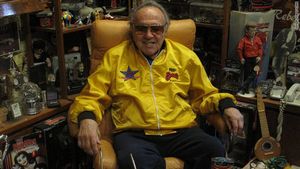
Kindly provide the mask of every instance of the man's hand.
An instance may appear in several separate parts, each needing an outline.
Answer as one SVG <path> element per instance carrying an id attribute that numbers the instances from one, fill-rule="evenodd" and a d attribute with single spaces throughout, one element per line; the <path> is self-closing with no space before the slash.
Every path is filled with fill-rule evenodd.
<path id="1" fill-rule="evenodd" d="M 94 120 L 90 119 L 85 119 L 80 122 L 80 127 L 78 135 L 78 143 L 79 147 L 85 151 L 87 153 L 91 155 L 96 155 L 98 152 L 98 145 L 100 142 L 100 132 L 98 127 L 98 123 Z"/>
<path id="2" fill-rule="evenodd" d="M 245 64 L 245 59 L 243 57 L 241 60 L 241 64 Z"/>
<path id="3" fill-rule="evenodd" d="M 259 63 L 261 59 L 260 57 L 256 57 L 256 63 Z"/>
<path id="4" fill-rule="evenodd" d="M 227 125 L 231 133 L 233 133 L 235 135 L 244 133 L 243 132 L 244 120 L 242 115 L 238 109 L 231 107 L 232 108 L 228 108 L 224 109 L 224 118 Z"/>

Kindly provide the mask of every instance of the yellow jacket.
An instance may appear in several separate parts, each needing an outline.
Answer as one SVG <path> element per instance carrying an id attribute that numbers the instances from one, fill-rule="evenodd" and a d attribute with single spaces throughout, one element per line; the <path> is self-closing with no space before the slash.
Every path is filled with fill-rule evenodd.
<path id="1" fill-rule="evenodd" d="M 147 60 L 134 46 L 130 41 L 125 41 L 115 47 L 111 48 L 104 56 L 103 62 L 97 67 L 96 71 L 89 76 L 87 84 L 76 98 L 69 111 L 72 122 L 78 123 L 77 119 L 79 114 L 85 111 L 90 111 L 94 113 L 97 122 L 100 123 L 104 112 L 111 113 L 117 131 L 129 129 L 137 129 L 144 130 L 151 134 L 152 131 L 164 131 L 163 133 L 173 130 L 195 126 L 196 113 L 205 114 L 211 112 L 217 112 L 220 99 L 229 98 L 235 100 L 232 95 L 225 93 L 218 93 L 218 89 L 211 84 L 206 74 L 205 70 L 198 57 L 193 51 L 182 45 L 166 38 L 165 43 L 165 47 L 150 65 Z"/>

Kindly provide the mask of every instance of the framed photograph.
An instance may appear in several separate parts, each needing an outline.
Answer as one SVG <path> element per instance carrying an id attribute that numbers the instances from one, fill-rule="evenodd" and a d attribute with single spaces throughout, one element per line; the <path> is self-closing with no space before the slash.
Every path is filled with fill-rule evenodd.
<path id="1" fill-rule="evenodd" d="M 0 57 L 7 54 L 16 52 L 20 50 L 20 36 L 19 31 L 20 19 L 19 19 L 16 17 L 8 17 L 2 19 L 0 27 Z"/>
<path id="2" fill-rule="evenodd" d="M 19 103 L 15 102 L 17 103 L 14 103 L 10 104 L 10 106 L 13 118 L 12 116 L 13 119 L 20 117 L 22 114 L 21 108 Z"/>

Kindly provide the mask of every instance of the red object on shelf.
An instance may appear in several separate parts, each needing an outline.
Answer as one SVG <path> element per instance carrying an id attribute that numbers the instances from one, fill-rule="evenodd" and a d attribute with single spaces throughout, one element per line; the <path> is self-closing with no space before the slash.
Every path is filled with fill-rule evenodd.
<path id="1" fill-rule="evenodd" d="M 113 8 L 117 8 L 117 0 L 111 0 L 111 7 Z"/>

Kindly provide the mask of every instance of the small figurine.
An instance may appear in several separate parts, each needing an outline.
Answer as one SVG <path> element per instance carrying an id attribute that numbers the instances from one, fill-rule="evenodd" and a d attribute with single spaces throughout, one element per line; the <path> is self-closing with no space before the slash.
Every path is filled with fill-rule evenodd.
<path id="1" fill-rule="evenodd" d="M 33 53 L 34 57 L 33 59 L 34 63 L 45 63 L 47 67 L 47 68 L 51 68 L 52 67 L 51 60 L 46 50 L 46 45 L 45 41 L 41 40 L 37 40 L 33 42 Z"/>
<path id="2" fill-rule="evenodd" d="M 78 16 L 78 18 L 76 22 L 74 23 L 77 25 L 83 25 L 82 18 L 81 16 Z"/>
<path id="3" fill-rule="evenodd" d="M 30 81 L 35 83 L 38 84 L 41 89 L 45 89 L 47 84 L 46 79 L 48 75 L 49 74 L 53 73 L 52 66 L 52 62 L 50 56 L 47 51 L 46 48 L 46 42 L 43 40 L 35 40 L 33 43 L 33 56 L 34 54 L 33 60 L 34 64 L 30 67 L 29 77 Z"/>
<path id="4" fill-rule="evenodd" d="M 62 18 L 64 22 L 64 26 L 66 27 L 70 27 L 72 23 L 71 24 L 73 16 L 71 12 L 67 11 L 63 11 L 62 14 Z"/>
<path id="5" fill-rule="evenodd" d="M 86 6 L 85 6 L 79 10 L 79 17 L 80 17 L 83 24 L 90 24 L 91 22 L 91 18 L 90 20 L 91 14 L 92 13 L 94 12 L 94 9 L 90 7 Z"/>
<path id="6" fill-rule="evenodd" d="M 74 77 L 73 79 L 76 80 L 80 81 L 84 81 L 86 78 L 84 72 L 85 66 L 84 68 L 84 63 L 82 62 L 78 62 L 74 67 L 73 73 Z"/>
<path id="7" fill-rule="evenodd" d="M 52 73 L 48 75 L 47 78 L 47 82 L 48 86 L 54 87 L 55 86 L 56 78 L 54 74 Z"/>
<path id="8" fill-rule="evenodd" d="M 254 69 L 255 67 L 258 68 L 261 60 L 262 60 L 263 50 L 262 42 L 260 38 L 256 35 L 256 24 L 252 23 L 248 23 L 245 27 L 245 33 L 244 37 L 240 40 L 236 49 L 237 53 L 238 56 L 241 63 L 243 75 L 243 84 L 241 89 L 239 93 L 241 95 L 248 94 L 252 95 L 248 97 L 250 97 L 254 96 L 254 94 L 250 94 L 249 89 L 251 84 L 255 85 L 254 82 L 258 72 L 257 73 Z"/>
<path id="9" fill-rule="evenodd" d="M 104 19 L 104 15 L 106 14 L 106 9 L 103 7 L 96 7 L 98 8 L 94 8 L 94 13 L 93 11 L 94 19 L 94 20 L 103 19 Z"/>

